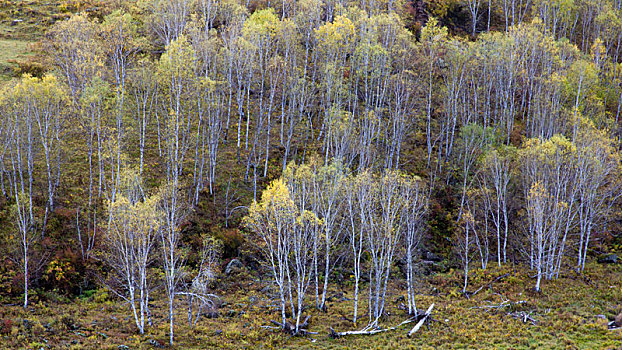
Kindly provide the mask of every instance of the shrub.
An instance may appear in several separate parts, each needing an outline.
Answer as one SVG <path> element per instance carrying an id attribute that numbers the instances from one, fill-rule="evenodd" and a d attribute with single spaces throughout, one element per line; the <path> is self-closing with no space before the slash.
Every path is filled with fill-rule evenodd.
<path id="1" fill-rule="evenodd" d="M 8 319 L 4 319 L 0 321 L 0 334 L 6 335 L 10 334 L 12 330 L 13 324 L 12 320 Z"/>
<path id="2" fill-rule="evenodd" d="M 96 290 L 94 294 L 93 293 L 93 298 L 94 302 L 98 303 L 102 303 L 106 302 L 109 298 L 108 292 L 105 290 Z"/>

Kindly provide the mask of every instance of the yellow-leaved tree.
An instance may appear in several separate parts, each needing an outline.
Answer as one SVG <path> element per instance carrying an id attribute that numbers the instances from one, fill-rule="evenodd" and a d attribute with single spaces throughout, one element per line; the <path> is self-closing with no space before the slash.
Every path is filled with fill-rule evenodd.
<path id="1" fill-rule="evenodd" d="M 245 225 L 255 234 L 258 239 L 257 245 L 261 251 L 279 290 L 281 309 L 281 321 L 279 325 L 284 329 L 294 334 L 305 333 L 307 321 L 301 322 L 304 298 L 312 277 L 313 247 L 317 244 L 316 227 L 322 225 L 315 214 L 296 205 L 286 184 L 282 179 L 277 179 L 271 183 L 263 193 L 260 201 L 253 203 L 249 209 L 249 213 L 244 220 Z M 295 321 L 294 325 L 288 323 L 286 317 L 286 304 L 289 299 L 291 305 L 292 315 Z"/>
<path id="2" fill-rule="evenodd" d="M 535 289 L 539 291 L 542 278 L 552 279 L 558 276 L 567 242 L 570 234 L 578 203 L 577 198 L 577 173 L 576 160 L 577 148 L 572 142 L 562 135 L 555 135 L 548 140 L 534 139 L 527 140 L 519 154 L 523 184 L 524 197 L 526 201 L 527 237 L 529 244 L 530 268 L 537 270 L 537 279 Z"/>
<path id="3" fill-rule="evenodd" d="M 158 209 L 158 205 L 161 199 L 159 195 L 146 195 L 143 191 L 142 180 L 136 171 L 126 171 L 123 175 L 119 192 L 114 201 L 109 203 L 109 224 L 104 236 L 105 250 L 103 254 L 103 258 L 111 269 L 111 273 L 107 282 L 109 288 L 117 295 L 128 302 L 137 327 L 140 333 L 144 334 L 145 324 L 145 317 L 150 318 L 148 304 L 149 300 L 150 280 L 148 269 L 154 261 L 155 254 L 152 250 L 155 244 L 162 225 L 161 215 Z"/>

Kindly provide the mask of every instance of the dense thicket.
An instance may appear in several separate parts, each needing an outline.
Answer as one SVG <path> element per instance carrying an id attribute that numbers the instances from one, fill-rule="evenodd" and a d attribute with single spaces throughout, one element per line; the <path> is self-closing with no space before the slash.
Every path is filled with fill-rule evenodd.
<path id="1" fill-rule="evenodd" d="M 297 333 L 311 289 L 316 307 L 323 310 L 335 269 L 351 272 L 354 280 L 353 322 L 357 322 L 360 288 L 366 288 L 368 327 L 376 327 L 383 313 L 388 280 L 401 277 L 393 268 L 399 261 L 406 281 L 409 313 L 416 314 L 416 272 L 414 266 L 422 251 L 432 249 L 463 265 L 465 293 L 470 269 L 510 262 L 523 263 L 536 272 L 535 288 L 539 291 L 541 279 L 554 279 L 569 263 L 582 272 L 596 236 L 603 239 L 615 223 L 622 186 L 620 148 L 622 5 L 619 1 L 440 1 L 427 4 L 434 17 L 420 24 L 413 3 L 394 1 L 283 1 L 278 3 L 199 0 L 154 0 L 113 4 L 104 19 L 78 14 L 49 28 L 45 45 L 50 70 L 42 77 L 25 76 L 6 84 L 0 93 L 0 180 L 4 247 L 13 264 L 3 267 L 27 305 L 29 287 L 89 289 L 95 283 L 104 285 L 129 303 L 140 333 L 150 321 L 149 292 L 160 285 L 167 296 L 172 344 L 176 303 L 181 296 L 188 297 L 190 325 L 215 298 L 208 287 L 222 249 L 231 257 L 241 254 L 230 228 L 242 230 L 249 250 L 258 253 L 279 292 L 282 327 L 291 314 Z M 463 13 L 471 15 L 470 39 L 451 34 L 440 23 L 450 24 Z"/>

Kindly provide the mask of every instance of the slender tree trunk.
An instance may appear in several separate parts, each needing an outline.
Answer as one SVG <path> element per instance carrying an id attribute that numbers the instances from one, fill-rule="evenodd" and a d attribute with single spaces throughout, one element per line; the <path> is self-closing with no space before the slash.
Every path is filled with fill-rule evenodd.
<path id="1" fill-rule="evenodd" d="M 28 248 L 24 246 L 24 302 L 23 306 L 25 310 L 26 309 L 28 305 L 28 253 Z"/>

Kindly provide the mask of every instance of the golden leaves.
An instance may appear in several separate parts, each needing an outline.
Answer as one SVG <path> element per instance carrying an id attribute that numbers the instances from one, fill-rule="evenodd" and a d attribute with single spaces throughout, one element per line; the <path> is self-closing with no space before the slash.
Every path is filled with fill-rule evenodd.
<path id="1" fill-rule="evenodd" d="M 342 16 L 337 16 L 333 22 L 328 22 L 315 30 L 316 39 L 318 40 L 319 49 L 323 52 L 327 53 L 335 51 L 341 51 L 345 50 L 349 52 L 349 48 L 353 45 L 356 38 L 356 28 L 353 22 L 349 18 Z"/>
<path id="2" fill-rule="evenodd" d="M 269 8 L 254 12 L 244 24 L 243 31 L 243 36 L 252 42 L 256 40 L 266 40 L 275 37 L 280 28 L 281 24 L 273 8 Z"/>

